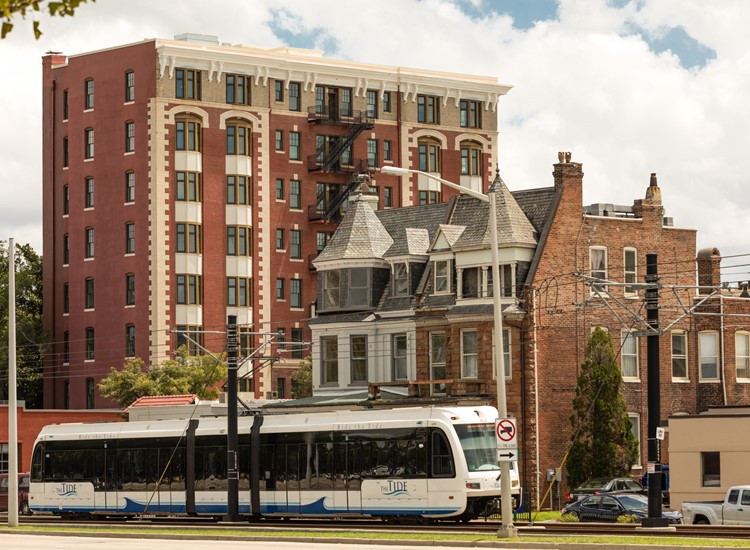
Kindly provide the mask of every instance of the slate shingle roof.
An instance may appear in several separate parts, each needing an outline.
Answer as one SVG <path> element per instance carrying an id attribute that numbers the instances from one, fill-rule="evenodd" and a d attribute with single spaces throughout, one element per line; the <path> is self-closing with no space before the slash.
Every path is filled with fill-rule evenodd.
<path id="1" fill-rule="evenodd" d="M 541 188 L 515 191 L 512 194 L 518 204 L 534 227 L 537 232 L 541 233 L 548 216 L 551 209 L 556 191 L 554 187 Z"/>

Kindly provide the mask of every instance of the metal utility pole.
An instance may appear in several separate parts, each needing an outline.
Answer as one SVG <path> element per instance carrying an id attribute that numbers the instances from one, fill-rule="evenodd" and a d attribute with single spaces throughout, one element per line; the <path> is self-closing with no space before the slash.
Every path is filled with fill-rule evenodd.
<path id="1" fill-rule="evenodd" d="M 228 371 L 227 384 L 227 483 L 228 492 L 227 501 L 228 506 L 227 515 L 224 519 L 232 522 L 239 521 L 239 474 L 238 470 L 239 460 L 238 435 L 238 410 L 237 387 L 238 353 L 237 319 L 236 315 L 229 315 L 227 325 L 227 367 Z"/>
<path id="2" fill-rule="evenodd" d="M 648 473 L 648 517 L 643 519 L 642 523 L 643 527 L 668 527 L 668 520 L 662 516 L 662 500 L 661 491 L 662 483 L 660 442 L 657 438 L 657 429 L 661 425 L 660 410 L 660 360 L 659 356 L 660 338 L 659 315 L 659 297 L 658 254 L 649 252 L 646 256 L 646 272 L 645 281 L 649 286 L 645 292 L 645 303 L 649 333 L 647 337 L 647 378 L 648 442 L 648 462 L 654 465 L 654 471 Z"/>
<path id="3" fill-rule="evenodd" d="M 13 237 L 8 240 L 8 260 L 9 264 L 8 281 L 8 301 L 9 305 L 8 328 L 9 332 L 8 339 L 8 455 L 9 459 L 8 466 L 8 527 L 18 527 L 18 451 L 17 418 L 16 343 L 16 306 L 15 283 L 15 245 Z"/>

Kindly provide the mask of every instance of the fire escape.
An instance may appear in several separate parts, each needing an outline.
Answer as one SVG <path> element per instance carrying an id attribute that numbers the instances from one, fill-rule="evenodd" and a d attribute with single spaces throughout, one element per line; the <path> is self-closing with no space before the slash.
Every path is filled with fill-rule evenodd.
<path id="1" fill-rule="evenodd" d="M 312 124 L 344 126 L 347 132 L 340 136 L 327 136 L 327 139 L 332 139 L 325 148 L 319 149 L 316 154 L 308 157 L 308 172 L 312 172 L 335 174 L 349 174 L 353 176 L 349 183 L 338 186 L 340 190 L 334 195 L 323 200 L 319 199 L 317 204 L 310 207 L 309 217 L 310 221 L 323 220 L 330 222 L 339 222 L 341 217 L 340 209 L 359 182 L 358 175 L 370 171 L 366 159 L 354 159 L 351 154 L 353 143 L 361 133 L 374 127 L 373 121 L 365 112 L 359 111 L 343 112 L 337 107 L 332 107 L 325 105 L 318 105 L 309 109 L 308 114 L 308 122 Z"/>

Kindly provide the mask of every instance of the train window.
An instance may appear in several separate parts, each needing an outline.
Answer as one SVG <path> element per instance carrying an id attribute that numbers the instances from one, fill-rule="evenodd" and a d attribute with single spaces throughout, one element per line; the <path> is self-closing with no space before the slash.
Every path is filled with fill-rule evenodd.
<path id="1" fill-rule="evenodd" d="M 44 444 L 41 444 L 36 446 L 33 452 L 31 468 L 31 479 L 35 482 L 39 482 L 43 481 L 44 448 Z"/>
<path id="2" fill-rule="evenodd" d="M 495 433 L 494 424 L 488 423 L 477 424 L 457 425 L 455 427 L 467 463 L 468 471 L 489 470 L 499 470 L 500 466 L 497 459 L 497 437 Z"/>
<path id="3" fill-rule="evenodd" d="M 453 462 L 449 443 L 445 435 L 442 431 L 436 429 L 431 432 L 431 477 L 435 478 L 444 477 L 455 477 Z"/>

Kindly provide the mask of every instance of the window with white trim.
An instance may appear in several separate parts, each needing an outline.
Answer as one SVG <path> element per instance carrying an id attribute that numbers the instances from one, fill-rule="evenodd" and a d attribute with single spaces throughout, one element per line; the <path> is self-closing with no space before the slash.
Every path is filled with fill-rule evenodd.
<path id="1" fill-rule="evenodd" d="M 718 381 L 719 377 L 718 372 L 718 333 L 714 332 L 700 332 L 699 337 L 700 371 L 700 381 Z"/>
<path id="2" fill-rule="evenodd" d="M 338 336 L 323 336 L 320 341 L 321 371 L 321 384 L 338 384 Z"/>
<path id="3" fill-rule="evenodd" d="M 736 376 L 737 380 L 741 380 L 746 381 L 750 380 L 750 333 L 746 332 L 737 332 L 735 335 L 735 356 Z"/>
<path id="4" fill-rule="evenodd" d="M 638 413 L 634 413 L 628 412 L 628 417 L 631 422 L 631 429 L 637 443 L 637 447 L 638 453 L 637 452 L 638 460 L 634 466 L 639 466 L 641 463 L 641 445 L 640 422 L 640 416 Z"/>
<path id="5" fill-rule="evenodd" d="M 633 296 L 637 295 L 637 291 L 633 285 L 637 282 L 637 250 L 633 248 L 624 248 L 624 284 L 625 282 L 624 292 L 626 296 Z"/>
<path id="6" fill-rule="evenodd" d="M 350 376 L 350 380 L 352 384 L 366 384 L 368 380 L 367 357 L 367 335 L 352 335 L 350 338 L 350 365 L 351 369 Z"/>
<path id="7" fill-rule="evenodd" d="M 392 335 L 391 343 L 392 351 L 392 378 L 394 381 L 399 380 L 406 380 L 408 376 L 407 349 L 407 335 L 402 333 Z"/>
<path id="8" fill-rule="evenodd" d="M 671 335 L 671 353 L 672 375 L 672 380 L 688 380 L 688 372 L 687 367 L 688 363 L 687 356 L 687 333 L 680 331 L 674 331 Z"/>
<path id="9" fill-rule="evenodd" d="M 590 277 L 603 281 L 607 281 L 607 268 L 608 264 L 607 259 L 607 247 L 593 246 L 589 248 L 590 252 Z M 596 289 L 604 293 L 607 289 L 605 284 L 592 283 L 591 287 L 592 291 Z"/>
<path id="10" fill-rule="evenodd" d="M 506 379 L 510 379 L 512 370 L 511 347 L 511 333 L 510 329 L 505 328 L 502 330 L 503 336 L 503 365 Z M 497 372 L 496 355 L 493 351 L 492 362 L 493 360 L 493 378 L 496 379 Z M 493 331 L 493 349 L 494 351 L 494 329 Z"/>
<path id="11" fill-rule="evenodd" d="M 409 285 L 407 264 L 404 262 L 393 264 L 393 296 L 405 296 L 409 295 Z"/>
<path id="12" fill-rule="evenodd" d="M 329 270 L 324 272 L 323 273 L 323 293 L 322 291 L 324 308 L 340 307 L 340 274 L 339 270 Z"/>
<path id="13" fill-rule="evenodd" d="M 477 378 L 478 374 L 478 348 L 477 331 L 473 329 L 466 329 L 461 331 L 461 374 L 462 378 Z"/>
<path id="14" fill-rule="evenodd" d="M 446 337 L 444 332 L 432 332 L 430 335 L 430 380 L 441 380 L 446 378 Z M 446 393 L 446 385 L 443 383 L 431 384 L 431 395 L 440 395 Z"/>
<path id="15" fill-rule="evenodd" d="M 450 260 L 436 260 L 434 263 L 435 268 L 434 273 L 434 292 L 437 294 L 443 294 L 451 292 L 450 276 L 451 272 L 450 268 L 451 264 Z"/>
<path id="16" fill-rule="evenodd" d="M 623 378 L 630 379 L 639 379 L 638 356 L 638 340 L 631 331 L 623 330 L 621 333 L 621 356 L 622 372 Z"/>

